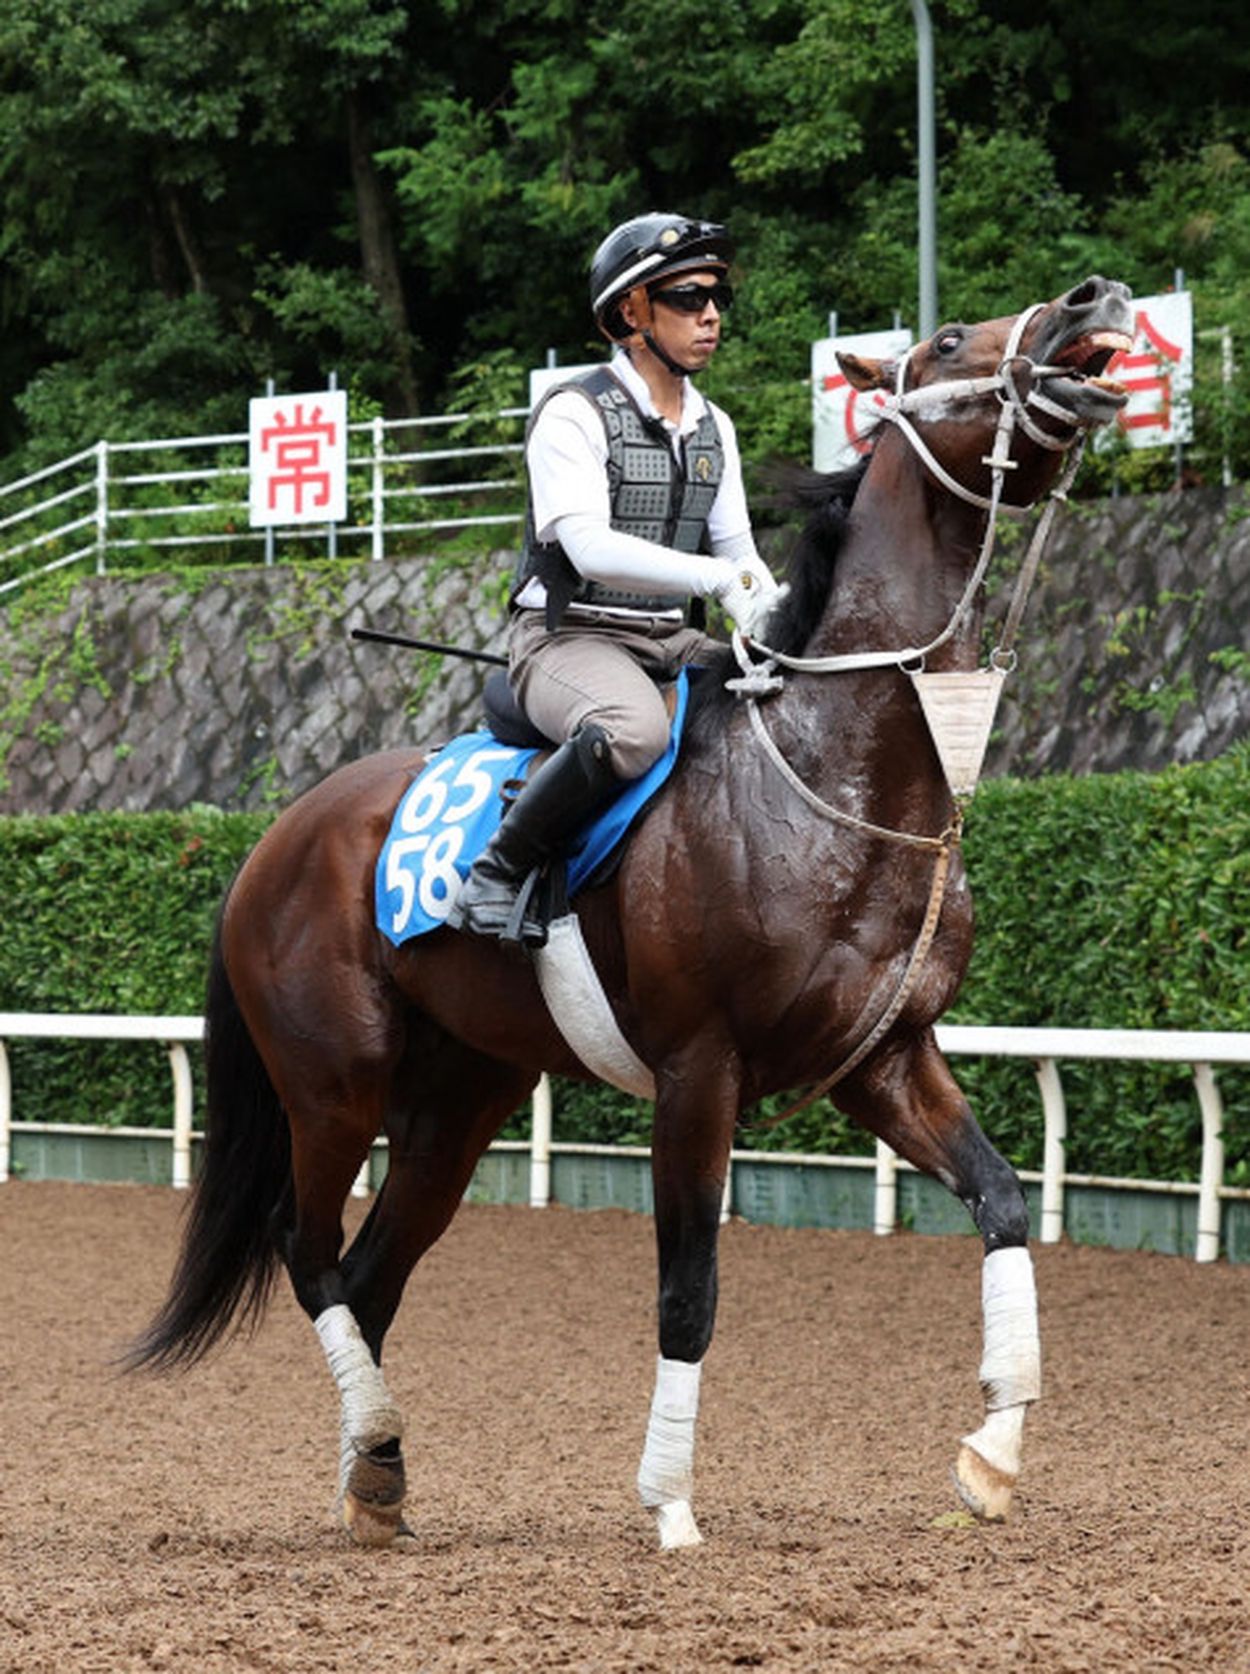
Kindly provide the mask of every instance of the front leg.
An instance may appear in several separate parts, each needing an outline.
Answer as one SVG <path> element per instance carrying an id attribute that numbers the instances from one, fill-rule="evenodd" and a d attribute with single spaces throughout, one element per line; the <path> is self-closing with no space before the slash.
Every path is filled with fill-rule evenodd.
<path id="1" fill-rule="evenodd" d="M 1030 1254 L 1024 1244 L 987 1249 L 982 1272 L 983 1344 L 980 1378 L 987 1414 L 980 1428 L 963 1438 L 954 1470 L 955 1486 L 968 1508 L 988 1522 L 1005 1519 L 1020 1468 L 1022 1437 L 1026 1407 L 1040 1397 L 1040 1349 L 1035 1282 Z"/>
<path id="2" fill-rule="evenodd" d="M 659 1278 L 658 1307 L 659 1352 L 654 1393 L 637 1482 L 643 1505 L 656 1512 L 661 1548 L 670 1549 L 699 1544 L 702 1539 L 692 1513 L 694 1444 L 702 1361 L 713 1334 L 717 1296 L 717 1245 L 724 1183 L 738 1110 L 739 1080 L 721 1061 L 712 1076 L 689 1065 L 659 1077 L 652 1154 Z"/>
<path id="3" fill-rule="evenodd" d="M 892 1043 L 873 1056 L 837 1097 L 841 1106 L 918 1168 L 941 1181 L 966 1204 L 982 1236 L 985 1253 L 982 1274 L 983 1349 L 979 1372 L 986 1413 L 981 1427 L 963 1438 L 954 1470 L 955 1486 L 966 1505 L 985 1521 L 1001 1521 L 1007 1514 L 1019 1472 L 1025 1410 L 1040 1397 L 1041 1358 L 1035 1283 L 1029 1250 L 1027 1208 L 1016 1173 L 984 1136 L 935 1043 L 931 1029 Z"/>

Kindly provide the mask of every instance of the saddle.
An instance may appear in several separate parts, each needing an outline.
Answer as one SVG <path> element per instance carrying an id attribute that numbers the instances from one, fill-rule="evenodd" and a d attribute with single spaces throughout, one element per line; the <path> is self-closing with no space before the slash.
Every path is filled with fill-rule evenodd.
<path id="1" fill-rule="evenodd" d="M 499 742 L 521 749 L 549 750 L 555 747 L 556 741 L 546 736 L 530 719 L 520 705 L 504 669 L 496 668 L 487 678 L 482 694 L 482 700 L 487 728 Z"/>

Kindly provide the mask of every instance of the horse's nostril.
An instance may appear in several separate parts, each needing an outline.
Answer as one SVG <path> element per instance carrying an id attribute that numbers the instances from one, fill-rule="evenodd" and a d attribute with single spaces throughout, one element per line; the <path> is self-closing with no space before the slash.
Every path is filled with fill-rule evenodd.
<path id="1" fill-rule="evenodd" d="M 1070 308 L 1086 307 L 1097 301 L 1102 291 L 1103 281 L 1096 278 L 1090 278 L 1069 292 L 1064 299 L 1065 305 Z"/>

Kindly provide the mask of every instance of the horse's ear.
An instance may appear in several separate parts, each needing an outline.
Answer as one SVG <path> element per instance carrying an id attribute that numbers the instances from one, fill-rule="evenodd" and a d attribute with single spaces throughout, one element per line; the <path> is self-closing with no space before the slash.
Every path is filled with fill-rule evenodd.
<path id="1" fill-rule="evenodd" d="M 837 351 L 836 358 L 840 368 L 852 387 L 863 393 L 873 389 L 892 389 L 894 384 L 895 362 L 863 357 L 852 353 Z"/>

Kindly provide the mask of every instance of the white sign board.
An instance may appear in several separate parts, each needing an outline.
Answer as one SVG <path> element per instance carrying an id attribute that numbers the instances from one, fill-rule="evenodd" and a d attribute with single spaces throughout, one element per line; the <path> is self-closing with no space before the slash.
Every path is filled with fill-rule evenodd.
<path id="1" fill-rule="evenodd" d="M 1192 439 L 1193 329 L 1191 293 L 1184 291 L 1134 298 L 1135 336 L 1131 349 L 1113 356 L 1104 374 L 1121 384 L 1129 394 L 1128 404 L 1116 417 L 1116 428 L 1130 447 L 1141 448 L 1185 443 Z M 1109 427 L 1102 435 L 1109 438 L 1117 433 Z"/>
<path id="2" fill-rule="evenodd" d="M 821 339 L 811 345 L 811 374 L 813 423 L 813 465 L 816 470 L 827 471 L 848 467 L 869 449 L 868 438 L 875 424 L 874 408 L 881 403 L 881 392 L 860 393 L 851 386 L 837 364 L 837 350 L 872 358 L 890 359 L 902 353 L 912 344 L 911 331 L 899 329 Z"/>
<path id="3" fill-rule="evenodd" d="M 330 390 L 306 394 L 251 399 L 249 406 L 250 525 L 256 527 L 310 523 L 320 524 L 344 521 L 347 514 L 347 390 Z"/>
<path id="4" fill-rule="evenodd" d="M 531 370 L 529 377 L 529 405 L 532 410 L 547 391 L 556 385 L 565 382 L 596 369 L 601 363 L 582 364 L 556 367 L 547 367 Z"/>

